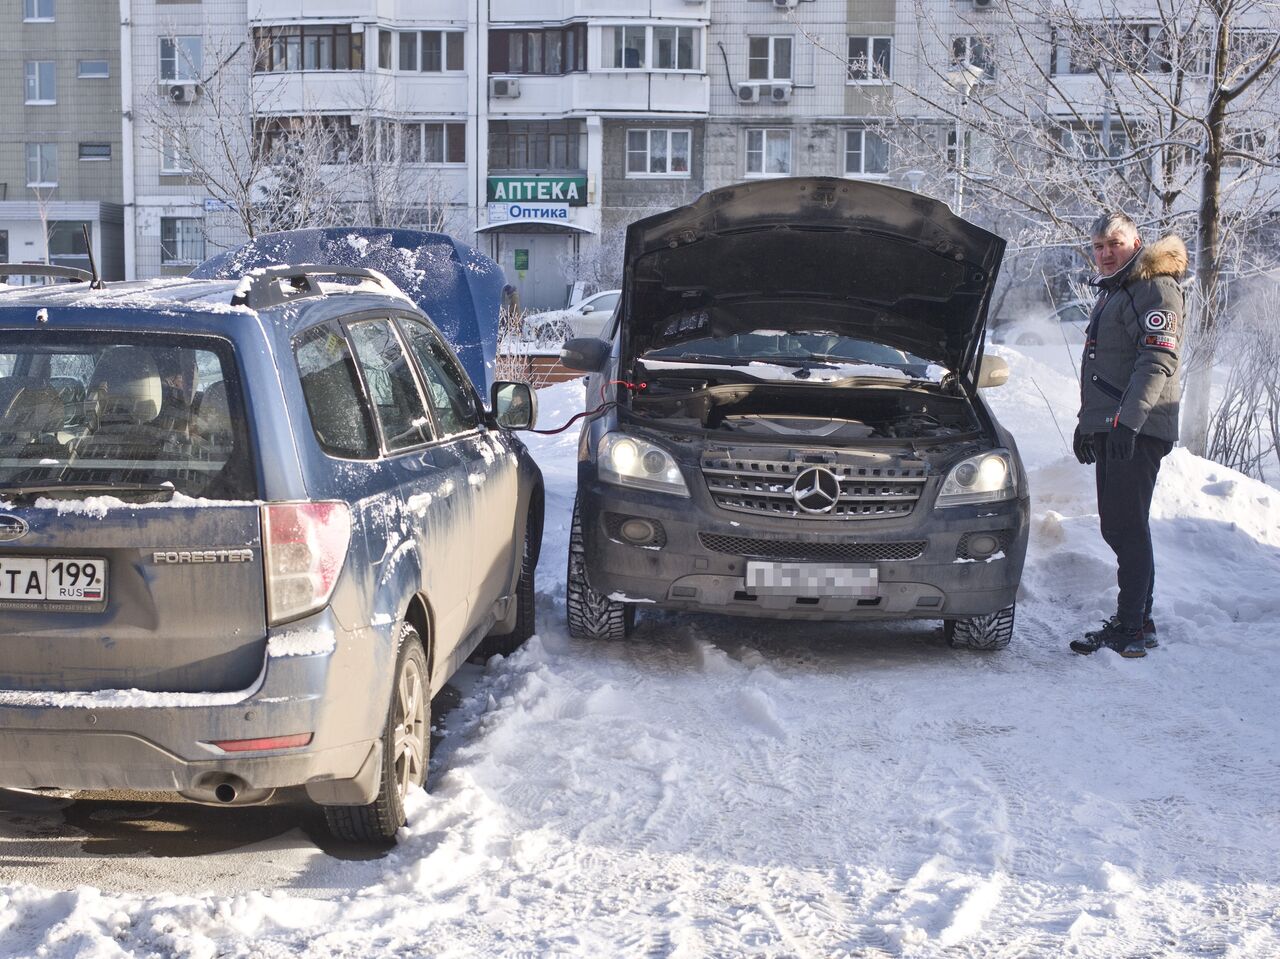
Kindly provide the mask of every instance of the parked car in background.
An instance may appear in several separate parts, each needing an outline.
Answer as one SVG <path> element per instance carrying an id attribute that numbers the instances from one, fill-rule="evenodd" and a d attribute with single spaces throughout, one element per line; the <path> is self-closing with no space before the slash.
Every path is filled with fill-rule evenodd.
<path id="1" fill-rule="evenodd" d="M 1020 346 L 1068 345 L 1074 348 L 1084 346 L 1092 303 L 1082 300 L 1072 300 L 1048 312 L 1035 317 L 1001 318 L 992 325 L 990 339 L 992 343 Z"/>
<path id="2" fill-rule="evenodd" d="M 809 620 L 941 619 L 952 646 L 997 650 L 1009 644 L 1028 535 L 1028 484 L 1013 440 L 980 395 L 1009 376 L 1003 360 L 981 355 L 986 314 L 1005 241 L 955 216 L 944 204 L 882 184 L 816 177 L 768 180 L 718 189 L 688 206 L 638 221 L 627 228 L 624 286 L 613 342 L 572 339 L 562 352 L 562 364 L 592 371 L 586 394 L 616 400 L 618 405 L 583 425 L 565 597 L 570 633 L 582 637 L 619 638 L 629 634 L 639 607 Z"/>
<path id="3" fill-rule="evenodd" d="M 534 631 L 533 577 L 541 539 L 543 496 L 540 472 L 513 431 L 533 425 L 536 399 L 525 384 L 494 382 L 488 409 L 434 322 L 380 273 L 343 266 L 279 266 L 224 280 L 180 279 L 88 289 L 88 283 L 0 292 L 0 528 L 0 787 L 164 790 L 213 805 L 263 802 L 275 788 L 301 786 L 325 811 L 334 834 L 351 840 L 390 841 L 403 821 L 405 794 L 424 781 L 430 748 L 430 700 L 472 651 L 510 651 Z"/>
<path id="4" fill-rule="evenodd" d="M 566 339 L 577 337 L 588 337 L 597 338 L 603 336 L 615 310 L 620 294 L 620 290 L 610 290 L 597 293 L 568 308 L 530 315 L 525 318 L 524 327 L 527 333 L 538 346 L 558 349 Z"/>

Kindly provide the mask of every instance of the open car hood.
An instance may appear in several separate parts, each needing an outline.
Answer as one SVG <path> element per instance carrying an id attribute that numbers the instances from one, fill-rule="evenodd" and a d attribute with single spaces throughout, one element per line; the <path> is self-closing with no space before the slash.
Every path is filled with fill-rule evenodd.
<path id="1" fill-rule="evenodd" d="M 989 304 L 1006 241 L 954 215 L 945 204 L 915 193 L 879 184 L 826 177 L 776 179 L 740 184 L 709 192 L 690 205 L 637 221 L 627 229 L 620 334 L 624 366 L 649 350 L 701 337 L 743 333 L 762 328 L 792 332 L 817 329 L 888 345 L 943 366 L 967 379 L 975 377 Z"/>

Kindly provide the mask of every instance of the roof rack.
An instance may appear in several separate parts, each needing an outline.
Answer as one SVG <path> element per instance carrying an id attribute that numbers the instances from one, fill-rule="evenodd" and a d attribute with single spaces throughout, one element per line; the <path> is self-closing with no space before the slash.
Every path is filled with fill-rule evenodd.
<path id="1" fill-rule="evenodd" d="M 91 272 L 76 268 L 57 265 L 22 263 L 0 263 L 0 277 L 6 278 L 12 275 L 44 276 L 67 279 L 73 282 L 92 282 L 96 279 Z"/>
<path id="2" fill-rule="evenodd" d="M 258 268 L 244 275 L 231 300 L 231 305 L 244 305 L 256 310 L 262 310 L 305 297 L 320 295 L 329 292 L 320 288 L 317 278 L 327 276 L 349 277 L 372 280 L 387 293 L 400 297 L 405 294 L 386 276 L 378 270 L 334 264 L 306 264 Z"/>

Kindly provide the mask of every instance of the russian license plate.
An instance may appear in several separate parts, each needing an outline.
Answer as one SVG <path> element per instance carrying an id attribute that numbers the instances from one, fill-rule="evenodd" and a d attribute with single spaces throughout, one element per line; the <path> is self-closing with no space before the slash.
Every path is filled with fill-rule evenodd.
<path id="1" fill-rule="evenodd" d="M 808 597 L 827 596 L 870 598 L 878 596 L 878 568 L 874 566 L 861 566 L 849 565 L 833 566 L 821 564 L 754 561 L 747 561 L 745 584 L 748 590 L 758 593 Z"/>
<path id="2" fill-rule="evenodd" d="M 0 602 L 16 602 L 36 604 L 89 603 L 101 603 L 106 601 L 106 560 L 102 558 L 62 557 L 26 557 L 0 556 Z"/>

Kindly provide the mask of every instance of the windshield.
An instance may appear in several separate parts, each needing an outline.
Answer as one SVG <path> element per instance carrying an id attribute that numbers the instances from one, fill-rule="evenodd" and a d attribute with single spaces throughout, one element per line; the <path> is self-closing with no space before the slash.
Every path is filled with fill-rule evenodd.
<path id="1" fill-rule="evenodd" d="M 257 493 L 240 392 L 229 342 L 195 337 L 112 333 L 39 333 L 0 332 L 0 500 L 25 492 L 61 496 L 119 491 L 173 492 L 217 499 L 256 499 Z"/>
<path id="2" fill-rule="evenodd" d="M 870 376 L 881 375 L 939 380 L 946 371 L 922 358 L 884 344 L 822 331 L 787 332 L 783 331 L 757 330 L 751 332 L 699 337 L 648 351 L 642 358 L 650 369 L 654 368 L 653 360 L 716 365 L 747 366 L 752 374 L 771 364 L 792 369 L 809 369 L 829 372 L 842 376 Z"/>

